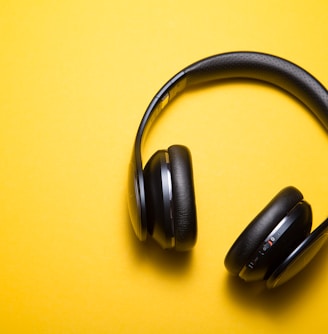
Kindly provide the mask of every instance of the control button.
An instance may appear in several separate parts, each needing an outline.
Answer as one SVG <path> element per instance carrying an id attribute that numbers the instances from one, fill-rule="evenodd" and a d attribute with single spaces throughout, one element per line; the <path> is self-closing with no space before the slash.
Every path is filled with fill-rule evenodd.
<path id="1" fill-rule="evenodd" d="M 273 244 L 274 243 L 270 240 L 264 243 L 263 244 L 260 250 L 260 253 L 263 255 L 270 249 Z"/>

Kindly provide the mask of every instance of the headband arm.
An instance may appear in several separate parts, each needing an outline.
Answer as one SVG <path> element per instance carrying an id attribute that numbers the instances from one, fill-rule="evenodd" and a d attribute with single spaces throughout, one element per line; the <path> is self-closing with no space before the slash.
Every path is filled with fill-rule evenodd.
<path id="1" fill-rule="evenodd" d="M 149 105 L 143 117 L 138 130 L 136 138 L 134 151 L 140 153 L 141 149 L 142 143 L 145 139 L 152 125 L 159 115 L 169 102 L 180 93 L 186 89 L 187 83 L 187 79 L 183 70 L 177 74 L 162 87 L 152 100 Z M 136 155 L 136 159 L 139 160 L 137 156 Z"/>

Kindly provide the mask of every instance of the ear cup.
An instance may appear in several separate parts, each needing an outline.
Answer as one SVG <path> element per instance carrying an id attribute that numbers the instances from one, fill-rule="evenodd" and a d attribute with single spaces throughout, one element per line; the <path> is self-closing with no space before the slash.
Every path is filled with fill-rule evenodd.
<path id="1" fill-rule="evenodd" d="M 169 155 L 172 181 L 173 203 L 173 214 L 175 233 L 175 246 L 176 250 L 183 251 L 190 250 L 195 245 L 197 236 L 197 224 L 195 198 L 191 155 L 187 147 L 179 145 L 175 145 L 168 148 Z"/>
<path id="2" fill-rule="evenodd" d="M 146 200 L 147 224 L 147 231 L 160 245 L 163 249 L 173 248 L 175 244 L 175 239 L 172 212 L 172 194 L 171 173 L 169 167 L 169 160 L 168 153 L 163 150 L 159 150 L 149 160 L 144 169 L 145 194 Z"/>
<path id="3" fill-rule="evenodd" d="M 312 224 L 312 213 L 310 205 L 304 201 L 300 201 L 286 215 L 260 244 L 255 251 L 247 261 L 238 276 L 247 281 L 252 281 L 267 280 L 275 269 L 300 245 L 309 234 Z"/>
<path id="4" fill-rule="evenodd" d="M 228 271 L 234 275 L 238 275 L 244 266 L 268 235 L 296 204 L 303 200 L 303 196 L 295 187 L 287 187 L 278 193 L 270 202 L 254 219 L 246 228 L 238 238 L 228 252 L 225 259 L 225 265 Z"/>
<path id="5" fill-rule="evenodd" d="M 305 267 L 315 256 L 320 250 L 326 242 L 328 237 L 328 219 L 327 219 L 321 224 L 292 252 L 284 260 L 273 272 L 266 282 L 267 288 L 273 288 L 285 283 L 286 282 L 298 273 L 305 268 Z"/>
<path id="6" fill-rule="evenodd" d="M 191 156 L 189 151 L 186 147 L 178 145 L 170 146 L 168 151 L 162 150 L 157 151 L 149 160 L 144 169 L 144 173 L 147 213 L 147 229 L 149 234 L 165 249 L 174 248 L 179 251 L 184 251 L 189 250 L 194 246 L 197 236 L 197 226 L 196 211 Z"/>

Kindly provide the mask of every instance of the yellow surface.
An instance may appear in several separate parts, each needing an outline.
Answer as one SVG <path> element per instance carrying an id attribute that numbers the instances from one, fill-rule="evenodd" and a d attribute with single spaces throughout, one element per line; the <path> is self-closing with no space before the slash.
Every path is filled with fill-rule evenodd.
<path id="1" fill-rule="evenodd" d="M 282 93 L 265 86 L 248 83 L 213 86 L 183 95 L 171 105 L 150 134 L 145 150 L 145 158 L 156 150 L 177 143 L 189 146 L 193 156 L 199 227 L 198 243 L 190 255 L 164 252 L 151 241 L 142 244 L 137 241 L 129 224 L 126 201 L 127 171 L 131 149 L 138 124 L 149 101 L 163 83 L 183 67 L 206 56 L 227 51 L 250 50 L 272 53 L 293 61 L 307 69 L 328 87 L 327 1 L 284 0 L 268 1 L 243 0 L 163 1 L 100 1 L 96 0 L 30 1 L 1 1 L 0 8 L 0 244 L 0 333 L 245 333 L 270 333 L 321 332 L 328 327 L 326 312 L 328 305 L 328 247 L 324 249 L 308 269 L 290 283 L 274 291 L 266 292 L 261 284 L 248 285 L 230 278 L 223 266 L 224 256 L 235 238 L 264 205 L 284 186 L 293 185 L 301 189 L 314 210 L 314 228 L 327 216 L 328 180 L 327 135 L 301 105 Z"/>

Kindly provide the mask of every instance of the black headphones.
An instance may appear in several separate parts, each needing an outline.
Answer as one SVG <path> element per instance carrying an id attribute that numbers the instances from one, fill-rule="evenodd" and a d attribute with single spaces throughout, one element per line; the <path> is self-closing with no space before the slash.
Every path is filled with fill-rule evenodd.
<path id="1" fill-rule="evenodd" d="M 305 70 L 287 60 L 267 54 L 252 52 L 233 52 L 221 54 L 206 58 L 187 67 L 177 74 L 163 86 L 151 101 L 142 119 L 135 140 L 129 172 L 129 212 L 134 231 L 141 241 L 146 240 L 148 232 L 163 248 L 184 251 L 190 250 L 196 243 L 197 231 L 197 222 L 191 156 L 189 150 L 185 146 L 177 145 L 170 146 L 167 150 L 159 150 L 154 154 L 143 168 L 141 149 L 147 132 L 159 114 L 172 99 L 187 88 L 200 84 L 228 79 L 250 79 L 264 81 L 288 92 L 302 102 L 316 117 L 328 132 L 328 93 L 324 86 Z M 240 235 L 226 255 L 225 266 L 230 273 L 239 276 L 246 281 L 266 280 L 267 287 L 272 288 L 285 282 L 301 270 L 319 250 L 328 237 L 328 218 L 310 234 L 312 223 L 312 213 L 310 205 L 304 200 L 302 195 L 295 187 L 287 187 L 277 194 L 273 199 L 255 218 Z"/>

